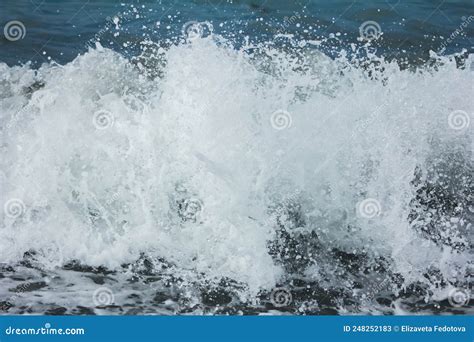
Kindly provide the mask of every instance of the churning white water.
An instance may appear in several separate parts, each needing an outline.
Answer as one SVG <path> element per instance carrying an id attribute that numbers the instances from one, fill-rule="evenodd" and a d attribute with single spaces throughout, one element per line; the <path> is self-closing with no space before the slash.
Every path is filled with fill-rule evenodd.
<path id="1" fill-rule="evenodd" d="M 452 287 L 468 278 L 472 260 L 472 170 L 473 56 L 468 56 L 464 67 L 457 67 L 455 58 L 433 56 L 432 66 L 401 70 L 397 63 L 374 57 L 361 61 L 341 57 L 332 60 L 305 43 L 287 51 L 268 44 L 235 49 L 220 38 L 213 36 L 154 50 L 151 56 L 131 62 L 112 51 L 98 46 L 66 65 L 46 64 L 38 69 L 0 64 L 1 201 L 0 260 L 11 265 L 23 260 L 25 252 L 33 252 L 42 268 L 52 270 L 74 260 L 81 264 L 116 269 L 145 255 L 165 260 L 182 271 L 209 280 L 225 278 L 245 285 L 245 294 L 255 295 L 262 290 L 270 290 L 290 276 L 287 265 L 299 260 L 308 260 L 294 272 L 314 282 L 338 282 L 327 250 L 364 255 L 367 260 L 385 259 L 391 273 L 401 275 L 403 286 L 414 283 L 426 284 L 434 297 L 442 298 Z M 273 255 L 268 245 L 282 238 L 282 231 L 298 240 L 314 234 L 320 247 L 299 249 L 287 259 Z M 445 191 L 440 196 L 450 193 L 449 177 L 459 177 L 455 185 L 469 197 L 449 199 L 452 211 L 422 200 L 426 184 L 434 184 Z M 442 284 L 426 276 L 427 271 L 435 269 Z"/>

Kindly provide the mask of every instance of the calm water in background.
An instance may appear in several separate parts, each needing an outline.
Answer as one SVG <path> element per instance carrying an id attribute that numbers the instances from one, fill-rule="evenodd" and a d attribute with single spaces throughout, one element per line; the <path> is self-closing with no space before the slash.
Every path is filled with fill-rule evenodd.
<path id="1" fill-rule="evenodd" d="M 26 37 L 20 41 L 10 42 L 3 37 L 0 41 L 0 60 L 11 65 L 31 61 L 38 63 L 47 62 L 51 59 L 62 64 L 85 52 L 98 33 L 104 46 L 111 47 L 125 54 L 134 54 L 133 49 L 122 47 L 123 43 L 143 40 L 145 36 L 156 42 L 179 36 L 184 24 L 189 21 L 208 21 L 213 24 L 214 32 L 239 42 L 246 36 L 255 41 L 271 40 L 275 31 L 292 34 L 305 39 L 319 39 L 337 35 L 337 40 L 329 44 L 328 50 L 350 44 L 359 36 L 359 25 L 368 20 L 379 22 L 383 33 L 379 52 L 389 56 L 413 56 L 427 60 L 430 50 L 438 51 L 443 43 L 470 15 L 474 15 L 474 3 L 467 0 L 452 1 L 407 0 L 367 1 L 282 1 L 188 1 L 117 1 L 3 0 L 0 4 L 0 23 L 3 27 L 8 21 L 19 20 L 26 26 Z M 465 50 L 473 51 L 474 25 L 470 24 L 445 47 L 448 54 Z M 109 26 L 107 18 L 123 15 L 126 19 L 121 22 L 120 36 L 113 36 L 114 30 L 103 31 Z"/>

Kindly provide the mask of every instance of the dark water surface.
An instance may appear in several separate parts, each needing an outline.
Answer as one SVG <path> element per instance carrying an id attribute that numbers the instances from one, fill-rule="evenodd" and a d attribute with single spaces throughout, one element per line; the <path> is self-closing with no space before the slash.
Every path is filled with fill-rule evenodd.
<path id="1" fill-rule="evenodd" d="M 359 35 L 359 26 L 366 21 L 375 21 L 380 25 L 383 36 L 380 42 L 381 50 L 387 55 L 405 56 L 410 55 L 426 59 L 430 50 L 438 51 L 445 46 L 444 52 L 450 54 L 463 51 L 473 52 L 474 25 L 469 24 L 447 44 L 446 39 L 474 14 L 474 5 L 472 1 L 464 0 L 454 1 L 404 0 L 390 1 L 326 1 L 322 0 L 304 1 L 174 1 L 170 0 L 156 1 L 135 1 L 121 2 L 117 1 L 3 0 L 0 4 L 0 23 L 4 25 L 11 20 L 20 20 L 26 26 L 26 37 L 20 41 L 12 42 L 0 38 L 0 60 L 11 65 L 31 61 L 41 63 L 53 60 L 62 64 L 85 52 L 92 41 L 100 39 L 104 46 L 110 47 L 126 54 L 133 54 L 132 49 L 123 47 L 123 43 L 140 41 L 146 37 L 156 41 L 178 37 L 185 23 L 191 21 L 208 21 L 213 24 L 215 33 L 240 41 L 245 37 L 258 41 L 273 39 L 276 32 L 292 34 L 307 40 L 326 38 L 332 36 L 341 43 L 331 43 L 338 46 L 353 42 Z M 115 30 L 115 26 L 107 20 L 115 16 L 124 17 L 120 29 Z M 120 36 L 114 36 L 115 32 L 120 32 Z"/>

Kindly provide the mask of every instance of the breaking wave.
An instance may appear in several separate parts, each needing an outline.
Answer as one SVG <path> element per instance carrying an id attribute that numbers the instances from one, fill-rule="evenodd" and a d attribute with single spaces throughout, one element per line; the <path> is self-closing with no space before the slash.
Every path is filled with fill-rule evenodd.
<path id="1" fill-rule="evenodd" d="M 285 49 L 271 43 L 249 44 L 236 48 L 222 37 L 211 35 L 164 47 L 151 42 L 143 55 L 129 59 L 99 45 L 65 65 L 45 64 L 38 69 L 0 64 L 1 188 L 0 260 L 8 265 L 31 264 L 47 273 L 75 269 L 105 269 L 119 277 L 138 277 L 145 267 L 149 275 L 167 275 L 192 291 L 205 286 L 230 291 L 233 303 L 262 304 L 262 295 L 283 287 L 298 312 L 324 304 L 324 295 L 341 312 L 374 310 L 367 303 L 383 293 L 390 293 L 390 311 L 401 309 L 400 294 L 407 291 L 426 302 L 446 299 L 451 290 L 471 288 L 473 204 L 472 112 L 473 56 L 468 56 L 460 66 L 453 56 L 435 56 L 424 66 L 405 68 L 375 55 L 330 58 L 317 50 L 317 43 L 289 40 Z M 205 303 L 201 295 L 188 295 L 185 307 Z M 124 303 L 116 283 L 110 282 L 115 302 Z"/>

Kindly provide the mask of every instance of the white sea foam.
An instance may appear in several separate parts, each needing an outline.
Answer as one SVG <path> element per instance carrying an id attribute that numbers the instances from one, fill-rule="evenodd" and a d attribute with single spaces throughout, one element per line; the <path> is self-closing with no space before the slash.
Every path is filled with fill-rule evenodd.
<path id="1" fill-rule="evenodd" d="M 185 269 L 194 270 L 211 278 L 227 277 L 246 283 L 253 291 L 274 286 L 285 272 L 269 255 L 267 243 L 275 237 L 275 218 L 269 208 L 295 196 L 301 201 L 307 224 L 303 230 L 315 230 L 322 244 L 348 251 L 361 251 L 391 259 L 391 268 L 411 281 L 423 281 L 422 273 L 434 265 L 447 277 L 465 277 L 469 254 L 437 245 L 416 232 L 408 218 L 414 194 L 413 178 L 416 168 L 427 169 L 431 160 L 453 149 L 470 159 L 472 126 L 462 131 L 450 129 L 448 115 L 457 109 L 472 115 L 473 70 L 457 68 L 454 60 L 443 58 L 435 69 L 403 72 L 395 62 L 378 61 L 382 64 L 364 69 L 342 58 L 335 60 L 308 50 L 297 54 L 261 46 L 256 53 L 233 49 L 209 37 L 161 50 L 164 77 L 151 79 L 118 54 L 103 48 L 93 49 L 66 65 L 44 65 L 36 72 L 28 66 L 10 67 L 0 63 L 1 205 L 13 198 L 22 200 L 25 209 L 21 216 L 11 218 L 2 211 L 0 231 L 0 259 L 5 262 L 19 261 L 27 250 L 36 250 L 45 266 L 53 267 L 74 259 L 86 264 L 113 267 L 136 260 L 143 253 L 163 258 Z M 376 216 L 357 215 L 358 205 L 369 198 L 380 204 Z M 276 113 L 285 113 L 286 125 L 275 127 L 272 121 Z M 38 90 L 28 91 L 36 82 Z M 186 209 L 186 220 L 179 213 Z"/>

